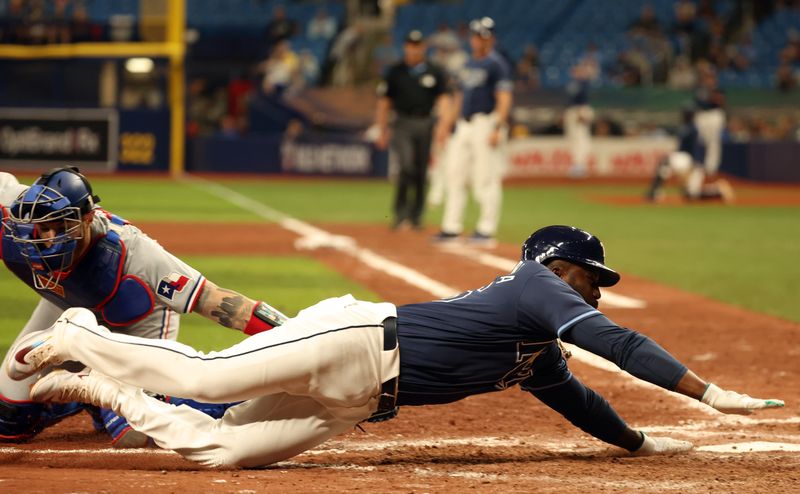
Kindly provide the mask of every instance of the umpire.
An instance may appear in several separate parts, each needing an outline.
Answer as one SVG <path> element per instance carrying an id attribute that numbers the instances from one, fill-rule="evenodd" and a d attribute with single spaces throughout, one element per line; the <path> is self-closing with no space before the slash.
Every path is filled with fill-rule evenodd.
<path id="1" fill-rule="evenodd" d="M 379 131 L 375 146 L 385 150 L 391 140 L 391 149 L 395 154 L 399 168 L 394 205 L 393 229 L 409 225 L 416 230 L 421 228 L 425 197 L 427 171 L 435 122 L 432 109 L 437 105 L 439 114 L 449 114 L 451 103 L 444 71 L 426 60 L 426 45 L 421 31 L 413 30 L 405 37 L 403 49 L 403 60 L 389 68 L 378 90 L 379 98 L 376 110 L 375 125 Z M 440 125 L 436 127 L 436 140 L 443 143 L 447 135 L 445 127 Z M 392 109 L 395 115 L 390 139 L 389 122 Z"/>

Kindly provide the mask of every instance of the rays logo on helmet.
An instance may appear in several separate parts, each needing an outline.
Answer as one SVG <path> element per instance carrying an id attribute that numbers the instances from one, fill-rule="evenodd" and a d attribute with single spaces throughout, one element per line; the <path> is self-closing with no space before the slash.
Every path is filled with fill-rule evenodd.
<path id="1" fill-rule="evenodd" d="M 172 301 L 176 292 L 181 292 L 192 279 L 178 273 L 172 273 L 161 280 L 158 286 L 158 293 L 161 297 Z"/>

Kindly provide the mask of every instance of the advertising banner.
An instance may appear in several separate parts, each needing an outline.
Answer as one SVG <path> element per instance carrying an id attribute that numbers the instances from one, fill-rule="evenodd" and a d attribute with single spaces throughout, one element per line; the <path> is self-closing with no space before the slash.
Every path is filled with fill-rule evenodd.
<path id="1" fill-rule="evenodd" d="M 124 110 L 120 112 L 118 164 L 120 170 L 129 171 L 167 171 L 169 167 L 170 135 L 170 110 Z"/>
<path id="2" fill-rule="evenodd" d="M 115 109 L 76 109 L 0 108 L 0 169 L 39 170 L 69 164 L 77 165 L 84 171 L 111 171 L 115 169 L 117 160 L 118 115 Z"/>
<path id="3" fill-rule="evenodd" d="M 386 151 L 376 150 L 372 143 L 364 140 L 360 135 L 307 133 L 301 134 L 296 139 L 285 139 L 281 146 L 281 168 L 284 173 L 295 174 L 326 175 L 371 176 L 387 176 L 388 160 Z"/>
<path id="4" fill-rule="evenodd" d="M 596 138 L 592 140 L 589 164 L 589 176 L 614 177 L 651 177 L 659 160 L 665 155 L 675 150 L 677 145 L 675 138 L 665 137 L 647 138 L 643 137 Z M 532 137 L 512 140 L 509 143 L 509 177 L 567 177 L 572 163 L 572 157 L 567 141 L 562 137 Z"/>

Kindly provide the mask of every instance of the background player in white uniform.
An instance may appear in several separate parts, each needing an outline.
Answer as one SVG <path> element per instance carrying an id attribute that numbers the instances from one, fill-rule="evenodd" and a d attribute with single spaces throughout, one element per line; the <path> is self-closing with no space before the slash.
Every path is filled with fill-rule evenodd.
<path id="1" fill-rule="evenodd" d="M 596 76 L 597 68 L 592 62 L 587 59 L 580 62 L 572 68 L 572 75 L 573 79 L 567 87 L 569 102 L 564 114 L 564 132 L 568 147 L 572 157 L 572 164 L 570 170 L 570 176 L 574 178 L 582 178 L 588 175 L 588 165 L 591 146 L 591 128 L 594 117 L 594 111 L 588 100 L 590 80 Z"/>
<path id="2" fill-rule="evenodd" d="M 725 96 L 719 85 L 717 76 L 714 68 L 710 66 L 701 66 L 699 72 L 699 85 L 695 92 L 695 103 L 697 110 L 694 119 L 700 138 L 705 147 L 705 156 L 703 162 L 705 166 L 706 175 L 711 178 L 717 173 L 721 160 L 723 131 L 725 127 Z"/>
<path id="3" fill-rule="evenodd" d="M 89 182 L 77 169 L 64 167 L 44 174 L 29 189 L 6 177 L 0 205 L 3 219 L 0 257 L 8 269 L 42 297 L 17 339 L 52 325 L 66 308 L 73 307 L 90 307 L 102 323 L 114 331 L 145 338 L 175 340 L 179 329 L 179 314 L 195 311 L 224 326 L 252 333 L 267 328 L 264 318 L 273 326 L 282 322 L 286 317 L 265 304 L 253 301 L 235 292 L 214 285 L 199 272 L 171 254 L 133 225 L 95 206 L 99 198 L 93 195 Z M 11 441 L 26 440 L 65 415 L 79 412 L 80 408 L 54 411 L 29 401 L 29 387 L 35 380 L 12 381 L 3 369 L 0 373 L 0 438 Z M 138 434 L 129 434 L 130 428 L 118 417 L 103 415 L 103 420 L 117 447 L 140 447 L 147 438 Z M 13 357 L 6 354 L 4 363 Z"/>
<path id="4" fill-rule="evenodd" d="M 635 377 L 698 400 L 724 413 L 750 414 L 758 409 L 784 406 L 782 401 L 751 398 L 704 381 L 647 336 L 617 325 L 597 310 L 601 287 L 614 285 L 621 277 L 604 264 L 604 249 L 598 238 L 578 228 L 554 225 L 536 231 L 523 245 L 521 260 L 514 270 L 477 289 L 446 299 L 395 307 L 388 303 L 359 302 L 349 296 L 326 300 L 303 311 L 280 327 L 253 336 L 226 350 L 204 354 L 172 341 L 149 340 L 107 332 L 86 309 L 68 309 L 50 330 L 34 333 L 18 343 L 8 373 L 18 379 L 67 360 L 78 360 L 92 369 L 74 373 L 58 369 L 45 375 L 31 388 L 31 397 L 47 401 L 85 401 L 112 408 L 128 417 L 134 427 L 150 435 L 158 444 L 208 466 L 261 466 L 283 460 L 311 448 L 365 420 L 393 417 L 398 407 L 450 403 L 472 395 L 520 386 L 588 434 L 638 455 L 679 453 L 693 448 L 690 442 L 648 436 L 626 424 L 603 397 L 584 385 L 570 370 L 558 343 L 558 337 L 607 359 Z M 217 420 L 188 407 L 175 407 L 149 397 L 138 388 L 192 397 L 207 402 L 242 400 Z M 521 411 L 526 423 L 536 419 L 536 414 Z"/>
<path id="5" fill-rule="evenodd" d="M 474 196 L 480 208 L 479 218 L 474 232 L 470 239 L 474 243 L 486 246 L 493 246 L 502 206 L 502 180 L 507 167 L 506 143 L 508 135 L 508 120 L 511 107 L 513 85 L 510 68 L 506 61 L 495 49 L 494 21 L 489 17 L 470 22 L 472 57 L 458 75 L 458 90 L 455 96 L 454 110 L 460 112 L 455 131 L 447 145 L 444 158 L 445 194 L 444 210 L 441 232 L 435 237 L 434 241 L 449 241 L 458 239 L 463 230 L 463 216 L 468 197 L 467 186 L 471 184 Z"/>

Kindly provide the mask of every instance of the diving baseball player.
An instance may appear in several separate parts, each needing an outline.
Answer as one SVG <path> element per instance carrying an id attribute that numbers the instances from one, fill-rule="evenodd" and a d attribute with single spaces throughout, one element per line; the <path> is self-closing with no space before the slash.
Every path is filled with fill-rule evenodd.
<path id="1" fill-rule="evenodd" d="M 382 420 L 396 415 L 397 407 L 450 403 L 472 395 L 520 386 L 590 435 L 639 455 L 668 454 L 690 450 L 691 442 L 651 437 L 629 427 L 602 397 L 581 383 L 570 371 L 558 343 L 558 337 L 603 357 L 640 379 L 696 399 L 724 413 L 750 414 L 757 409 L 783 406 L 783 401 L 756 399 L 706 383 L 647 336 L 619 326 L 597 310 L 600 288 L 616 284 L 621 275 L 606 266 L 603 245 L 587 231 L 565 226 L 549 226 L 534 232 L 523 244 L 521 260 L 514 269 L 479 288 L 445 299 L 396 307 L 388 303 L 360 302 L 349 296 L 326 300 L 303 311 L 280 327 L 253 336 L 225 350 L 206 354 L 170 340 L 149 340 L 106 331 L 88 310 L 68 309 L 51 329 L 26 336 L 13 349 L 7 372 L 18 380 L 66 360 L 78 360 L 91 369 L 76 374 L 61 369 L 45 375 L 31 388 L 32 399 L 55 402 L 84 401 L 112 409 L 127 417 L 133 427 L 152 437 L 157 444 L 207 466 L 257 467 L 280 461 L 314 447 L 365 420 Z M 140 388 L 212 402 L 243 400 L 216 419 L 187 407 L 175 407 L 149 397 Z M 520 410 L 523 424 L 537 418 Z"/>
<path id="2" fill-rule="evenodd" d="M 658 164 L 650 187 L 645 198 L 652 203 L 662 200 L 664 184 L 672 177 L 677 177 L 681 184 L 683 195 L 686 200 L 693 201 L 719 199 L 731 203 L 734 199 L 734 192 L 727 180 L 720 178 L 706 184 L 706 169 L 701 159 L 701 150 L 698 131 L 694 121 L 694 111 L 690 108 L 685 108 L 682 114 L 682 124 L 678 130 L 678 149 L 664 157 Z"/>
<path id="3" fill-rule="evenodd" d="M 490 247 L 496 243 L 494 239 L 499 221 L 502 203 L 502 180 L 507 167 L 506 144 L 508 133 L 508 121 L 512 103 L 513 84 L 509 65 L 495 49 L 495 24 L 491 18 L 486 17 L 470 22 L 472 57 L 457 76 L 459 89 L 454 96 L 454 109 L 461 109 L 454 133 L 447 144 L 446 154 L 444 158 L 445 198 L 441 231 L 433 241 L 445 242 L 457 240 L 463 231 L 463 216 L 468 197 L 467 187 L 471 184 L 473 195 L 481 209 L 474 233 L 469 240 L 478 245 Z"/>
<path id="4" fill-rule="evenodd" d="M 220 324 L 251 334 L 280 324 L 287 318 L 263 302 L 255 302 L 235 292 L 214 285 L 199 272 L 174 256 L 127 221 L 96 206 L 99 199 L 93 192 L 89 182 L 75 167 L 61 167 L 44 174 L 29 188 L 10 180 L 6 175 L 0 206 L 2 217 L 0 256 L 8 270 L 40 295 L 41 299 L 18 337 L 17 342 L 36 331 L 50 327 L 66 308 L 89 307 L 103 325 L 117 332 L 149 339 L 174 341 L 179 329 L 179 314 L 197 312 Z M 73 404 L 58 406 L 29 401 L 29 388 L 35 379 L 13 382 L 4 371 L 0 373 L 0 441 L 20 441 L 29 439 L 46 427 L 69 415 L 79 412 L 84 407 Z M 107 410 L 94 415 L 95 421 L 103 424 L 117 447 L 140 447 L 146 445 L 147 438 L 131 429 L 124 419 Z M 210 413 L 221 413 L 221 407 L 210 406 L 203 409 Z M 8 364 L 13 357 L 10 352 L 3 361 Z"/>

